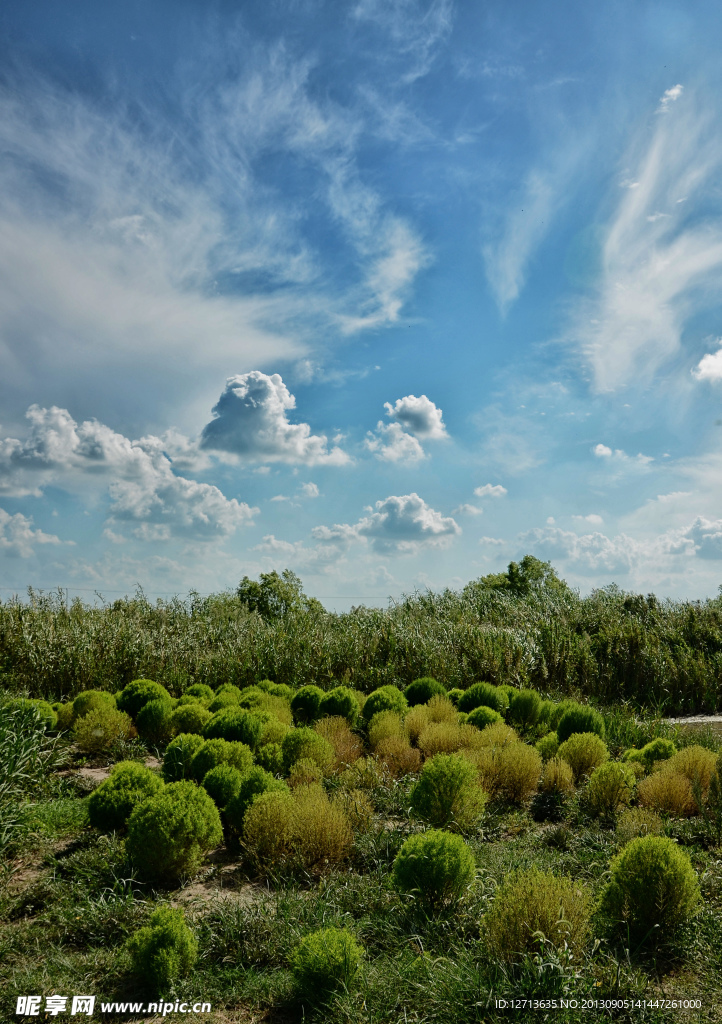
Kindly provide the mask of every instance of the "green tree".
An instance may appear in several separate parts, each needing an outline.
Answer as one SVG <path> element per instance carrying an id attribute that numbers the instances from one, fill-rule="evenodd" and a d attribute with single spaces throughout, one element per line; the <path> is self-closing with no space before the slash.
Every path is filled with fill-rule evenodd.
<path id="1" fill-rule="evenodd" d="M 323 608 L 316 599 L 308 598 L 304 593 L 301 579 L 289 569 L 285 569 L 280 576 L 275 570 L 269 573 L 261 573 L 257 582 L 246 576 L 240 581 L 236 592 L 239 599 L 251 611 L 255 611 L 263 618 L 269 621 L 281 619 L 290 614 L 305 611 L 317 611 Z"/>
<path id="2" fill-rule="evenodd" d="M 505 590 L 516 596 L 522 597 L 539 590 L 550 590 L 561 591 L 567 589 L 567 584 L 559 578 L 550 562 L 544 562 L 534 556 L 526 554 L 519 562 L 510 562 L 506 572 L 491 574 L 483 577 L 476 583 L 469 584 L 467 588 L 476 586 L 480 584 L 484 589 Z"/>

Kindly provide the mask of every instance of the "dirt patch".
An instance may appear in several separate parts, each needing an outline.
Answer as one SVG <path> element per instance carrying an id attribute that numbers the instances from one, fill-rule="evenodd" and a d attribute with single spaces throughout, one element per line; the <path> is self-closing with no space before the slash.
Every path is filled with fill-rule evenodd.
<path id="1" fill-rule="evenodd" d="M 211 904 L 246 906 L 261 902 L 269 898 L 269 891 L 261 885 L 249 882 L 245 882 L 237 886 L 229 885 L 223 886 L 223 874 L 208 879 L 191 883 L 176 893 L 171 901 L 172 906 L 181 907 L 191 909 L 195 907 L 206 907 Z"/>

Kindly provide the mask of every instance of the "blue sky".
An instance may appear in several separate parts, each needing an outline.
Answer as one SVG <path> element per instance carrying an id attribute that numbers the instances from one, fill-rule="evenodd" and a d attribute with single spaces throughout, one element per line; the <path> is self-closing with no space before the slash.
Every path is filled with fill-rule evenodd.
<path id="1" fill-rule="evenodd" d="M 380 602 L 420 588 L 458 587 L 529 552 L 548 560 L 582 593 L 606 584 L 673 597 L 713 596 L 722 580 L 722 118 L 719 58 L 722 18 L 716 3 L 599 3 L 406 0 L 97 3 L 5 0 L 0 21 L 0 598 L 31 585 L 111 598 L 141 585 L 150 596 L 234 587 L 242 575 L 290 567 L 330 609 Z"/>

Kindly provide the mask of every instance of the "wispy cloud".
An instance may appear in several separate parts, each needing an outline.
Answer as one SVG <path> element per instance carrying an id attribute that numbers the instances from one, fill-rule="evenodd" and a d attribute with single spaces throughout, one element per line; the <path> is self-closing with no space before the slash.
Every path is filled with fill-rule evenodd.
<path id="1" fill-rule="evenodd" d="M 608 226 L 602 250 L 602 269 L 595 298 L 579 305 L 569 337 L 590 363 L 596 388 L 599 392 L 649 380 L 680 348 L 682 333 L 690 316 L 717 300 L 722 279 L 722 212 L 716 199 L 715 181 L 722 168 L 722 145 L 713 118 L 698 111 L 691 96 L 680 99 L 681 87 L 676 86 L 664 95 L 660 109 L 668 115 L 657 119 L 651 138 L 626 161 L 635 168 L 632 184 L 625 191 Z"/>
<path id="2" fill-rule="evenodd" d="M 360 0 L 353 12 L 354 19 L 373 23 L 393 41 L 395 51 L 401 58 L 405 66 L 400 79 L 407 84 L 427 74 L 431 67 L 439 49 L 449 36 L 453 23 L 453 4 L 450 0 L 375 0 Z M 389 60 L 390 55 L 384 50 L 381 58 Z"/>

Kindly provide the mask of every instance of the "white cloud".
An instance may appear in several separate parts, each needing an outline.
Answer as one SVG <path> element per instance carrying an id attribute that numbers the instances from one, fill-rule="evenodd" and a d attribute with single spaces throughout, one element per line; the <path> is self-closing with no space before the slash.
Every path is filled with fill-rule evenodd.
<path id="1" fill-rule="evenodd" d="M 452 510 L 452 515 L 461 514 L 475 516 L 483 514 L 483 509 L 467 503 L 465 503 Z"/>
<path id="2" fill-rule="evenodd" d="M 649 456 L 639 453 L 635 456 L 630 456 L 620 449 L 613 450 L 609 447 L 599 442 L 592 450 L 595 457 L 602 459 L 607 460 L 616 466 L 631 466 L 644 467 L 654 461 L 654 457 Z"/>
<path id="3" fill-rule="evenodd" d="M 393 406 L 388 402 L 383 403 L 390 418 L 397 421 L 408 431 L 418 437 L 429 440 L 439 440 L 449 438 L 444 424 L 442 410 L 424 394 L 419 397 L 409 395 L 397 400 Z"/>
<path id="4" fill-rule="evenodd" d="M 409 395 L 396 400 L 394 406 L 389 402 L 384 403 L 386 414 L 393 422 L 386 424 L 382 421 L 377 422 L 376 433 L 369 431 L 364 446 L 382 460 L 396 462 L 415 462 L 428 457 L 419 440 L 447 440 L 448 436 L 443 420 L 443 411 L 424 395 L 419 396 Z"/>
<path id="5" fill-rule="evenodd" d="M 281 461 L 291 463 L 341 465 L 350 462 L 349 456 L 336 446 L 328 451 L 326 435 L 312 435 L 308 423 L 292 424 L 287 419 L 288 410 L 295 408 L 296 402 L 279 374 L 267 375 L 259 371 L 251 371 L 247 373 L 228 378 L 225 390 L 213 409 L 215 416 L 203 429 L 200 440 L 200 448 L 207 450 L 228 452 L 248 461 Z"/>
<path id="6" fill-rule="evenodd" d="M 378 421 L 375 434 L 369 430 L 364 443 L 366 448 L 378 458 L 385 461 L 410 463 L 419 461 L 427 457 L 425 452 L 417 438 L 410 434 L 405 432 L 399 423 L 386 424 L 382 421 Z"/>
<path id="7" fill-rule="evenodd" d="M 660 568 L 669 563 L 670 558 L 682 555 L 693 556 L 695 552 L 694 541 L 681 530 L 671 530 L 655 537 L 639 540 L 623 533 L 611 538 L 599 532 L 582 535 L 552 527 L 529 530 L 520 536 L 520 542 L 545 558 L 563 560 L 586 572 L 626 574 L 646 567 L 651 561 Z"/>
<path id="8" fill-rule="evenodd" d="M 474 494 L 479 497 L 489 497 L 496 498 L 504 496 L 508 493 L 506 488 L 501 485 L 493 485 L 490 483 L 474 488 Z"/>
<path id="9" fill-rule="evenodd" d="M 722 380 L 722 347 L 720 347 L 717 352 L 705 354 L 696 367 L 691 370 L 692 376 L 699 380 L 706 380 L 712 382 L 716 382 Z M 718 345 L 722 339 L 718 339 Z"/>
<path id="10" fill-rule="evenodd" d="M 685 536 L 694 543 L 697 556 L 704 559 L 722 559 L 722 519 L 712 520 L 699 516 L 686 532 Z"/>
<path id="11" fill-rule="evenodd" d="M 319 486 L 312 482 L 301 484 L 300 493 L 303 497 L 310 498 L 315 498 L 319 497 L 320 492 L 318 487 Z"/>
<path id="12" fill-rule="evenodd" d="M 0 550 L 11 556 L 27 558 L 33 554 L 36 545 L 58 545 L 63 543 L 57 536 L 48 534 L 39 529 L 34 529 L 32 525 L 32 518 L 28 518 L 21 513 L 11 514 L 0 508 Z"/>
<path id="13" fill-rule="evenodd" d="M 679 94 L 674 87 L 665 106 L 670 116 L 658 118 L 651 140 L 646 136 L 629 162 L 637 167 L 638 187 L 625 191 L 608 226 L 600 253 L 601 269 L 596 287 L 596 296 L 577 305 L 567 337 L 590 364 L 597 391 L 608 391 L 632 383 L 643 385 L 680 349 L 682 333 L 690 317 L 717 302 L 722 280 L 722 216 L 715 200 L 717 180 L 722 169 L 722 145 L 713 119 L 696 111 L 689 99 L 682 100 L 673 112 L 669 105 Z M 681 206 L 679 196 L 688 198 Z"/>
<path id="14" fill-rule="evenodd" d="M 383 553 L 414 553 L 423 547 L 445 546 L 462 531 L 453 518 L 444 516 L 430 507 L 415 492 L 404 496 L 393 496 L 377 501 L 374 507 L 368 509 L 369 514 L 354 524 L 337 524 L 331 527 L 319 526 L 312 531 L 313 538 L 321 543 L 345 546 L 358 540 L 369 541 L 375 551 Z"/>
<path id="15" fill-rule="evenodd" d="M 589 523 L 596 526 L 603 525 L 604 520 L 599 514 L 589 514 L 585 516 L 577 515 L 573 515 L 572 519 L 576 521 Z"/>
<path id="16" fill-rule="evenodd" d="M 238 526 L 248 524 L 257 510 L 234 499 L 227 499 L 217 487 L 175 475 L 162 439 L 152 435 L 134 442 L 95 420 L 77 423 L 67 410 L 55 406 L 47 410 L 34 405 L 26 413 L 31 427 L 27 439 L 4 438 L 0 442 L 0 491 L 17 494 L 38 494 L 51 483 L 73 493 L 97 492 L 106 488 L 111 498 L 109 526 L 123 521 L 138 523 L 135 534 L 141 539 L 166 539 L 172 535 L 208 539 L 231 534 Z"/>
<path id="17" fill-rule="evenodd" d="M 671 104 L 677 100 L 682 94 L 685 88 L 680 84 L 678 84 L 665 91 L 660 99 L 660 104 L 658 108 L 658 113 L 667 113 Z"/>
<path id="18" fill-rule="evenodd" d="M 361 0 L 352 11 L 355 19 L 374 23 L 381 29 L 386 37 L 390 37 L 407 68 L 401 76 L 403 82 L 410 83 L 423 76 L 430 70 L 440 46 L 448 39 L 453 23 L 453 4 L 450 0 Z M 382 59 L 388 59 L 385 50 Z"/>

